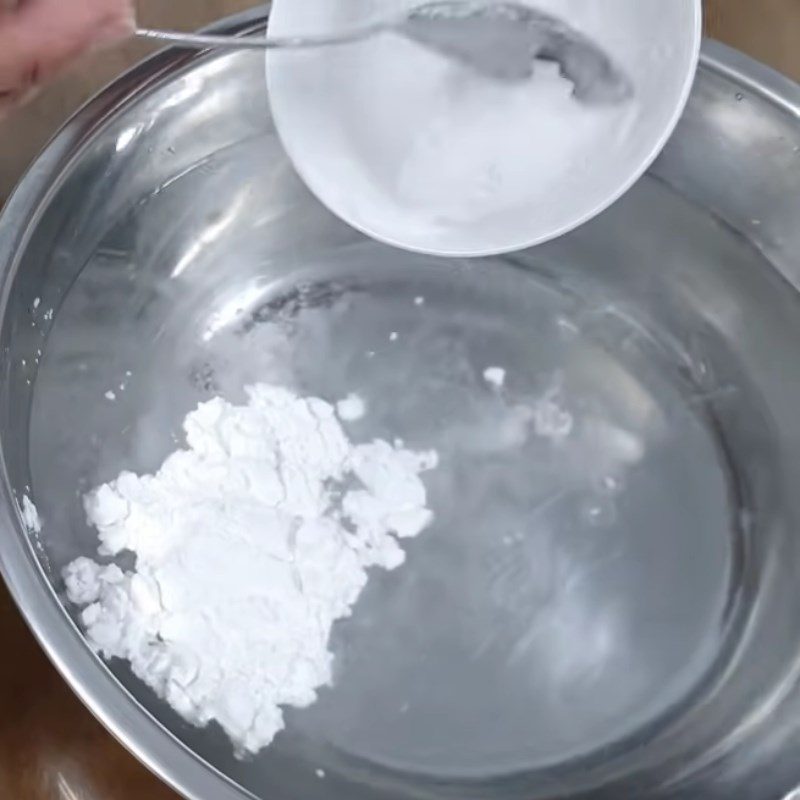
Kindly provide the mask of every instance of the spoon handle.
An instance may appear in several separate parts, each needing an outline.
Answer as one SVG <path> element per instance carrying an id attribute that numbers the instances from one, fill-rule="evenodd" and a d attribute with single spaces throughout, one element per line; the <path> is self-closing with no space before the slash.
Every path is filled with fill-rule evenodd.
<path id="1" fill-rule="evenodd" d="M 219 48 L 258 50 L 275 49 L 309 49 L 347 44 L 364 40 L 389 29 L 385 23 L 377 23 L 372 25 L 328 36 L 306 36 L 271 38 L 256 36 L 226 36 L 197 34 L 155 29 L 141 28 L 136 29 L 136 36 L 193 49 Z"/>

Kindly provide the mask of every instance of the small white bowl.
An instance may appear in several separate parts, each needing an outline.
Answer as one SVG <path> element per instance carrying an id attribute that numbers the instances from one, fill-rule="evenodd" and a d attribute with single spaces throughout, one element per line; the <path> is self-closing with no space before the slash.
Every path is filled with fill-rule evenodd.
<path id="1" fill-rule="evenodd" d="M 591 219 L 620 197 L 648 168 L 673 132 L 689 95 L 699 55 L 701 36 L 701 0 L 538 0 L 533 6 L 560 15 L 612 53 L 635 83 L 636 100 L 632 104 L 600 110 L 579 105 L 569 94 L 571 87 L 547 64 L 529 84 L 508 87 L 470 75 L 464 68 L 401 38 L 386 34 L 369 41 L 336 48 L 296 52 L 272 51 L 267 54 L 267 79 L 274 120 L 286 150 L 307 186 L 333 213 L 371 237 L 405 249 L 447 256 L 478 256 L 518 250 L 557 237 Z M 412 0 L 275 0 L 270 16 L 270 35 L 332 34 L 417 4 Z"/>

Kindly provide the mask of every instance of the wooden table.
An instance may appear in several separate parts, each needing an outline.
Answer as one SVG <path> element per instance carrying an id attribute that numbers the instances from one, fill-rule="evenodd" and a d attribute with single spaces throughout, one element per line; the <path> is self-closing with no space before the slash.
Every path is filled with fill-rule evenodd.
<path id="1" fill-rule="evenodd" d="M 106 733 L 71 692 L 36 645 L 4 588 L 0 585 L 0 636 L 6 656 L 0 660 L 0 799 L 9 800 L 176 800 L 176 795 L 157 780 Z M 139 43 L 131 43 L 98 58 L 45 92 L 34 105 L 0 126 L 0 200 L 62 119 L 91 92 L 147 50 Z M 800 80 L 800 0 L 706 0 L 706 32 L 747 52 Z M 160 0 L 141 0 L 139 13 L 146 22 L 190 28 L 251 5 L 245 0 L 184 0 L 167 4 Z"/>

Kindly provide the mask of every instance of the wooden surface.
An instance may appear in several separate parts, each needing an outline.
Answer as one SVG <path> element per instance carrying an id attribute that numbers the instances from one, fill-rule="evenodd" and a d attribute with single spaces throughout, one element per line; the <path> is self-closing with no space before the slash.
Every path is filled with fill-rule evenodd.
<path id="1" fill-rule="evenodd" d="M 6 656 L 0 660 L 0 800 L 176 800 L 176 796 L 143 768 L 91 717 L 45 658 L 19 616 L 4 588 L 0 585 L 0 636 Z M 131 43 L 96 58 L 43 93 L 34 104 L 0 125 L 0 200 L 55 129 L 77 104 L 148 50 L 142 43 Z M 800 0 L 706 0 L 706 32 L 743 50 L 800 80 Z M 140 17 L 143 22 L 190 29 L 220 16 L 244 9 L 253 3 L 238 0 L 140 0 Z"/>
<path id="2" fill-rule="evenodd" d="M 707 33 L 713 37 L 732 45 L 800 81 L 800 0 L 705 0 L 704 5 Z"/>

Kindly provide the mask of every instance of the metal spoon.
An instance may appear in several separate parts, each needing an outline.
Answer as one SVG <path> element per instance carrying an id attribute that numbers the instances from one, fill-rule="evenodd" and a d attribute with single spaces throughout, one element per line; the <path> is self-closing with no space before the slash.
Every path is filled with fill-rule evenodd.
<path id="1" fill-rule="evenodd" d="M 194 48 L 222 47 L 248 49 L 309 49 L 350 44 L 388 33 L 406 38 L 458 62 L 488 78 L 508 83 L 525 81 L 533 75 L 536 59 L 558 63 L 561 74 L 573 84 L 575 99 L 588 104 L 622 103 L 633 95 L 632 82 L 599 45 L 557 17 L 515 2 L 496 2 L 453 0 L 436 0 L 416 6 L 401 15 L 329 36 L 305 36 L 278 38 L 215 36 L 140 28 L 136 31 L 139 36 Z"/>

